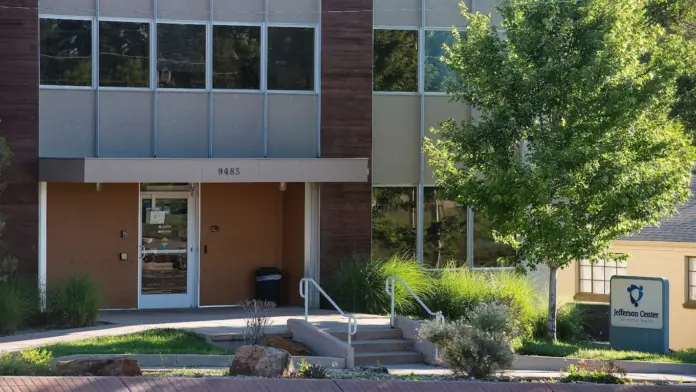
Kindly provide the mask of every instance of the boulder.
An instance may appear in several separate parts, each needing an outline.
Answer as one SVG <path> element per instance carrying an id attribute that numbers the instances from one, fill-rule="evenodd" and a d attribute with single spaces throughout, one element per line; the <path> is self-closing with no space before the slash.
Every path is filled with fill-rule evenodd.
<path id="1" fill-rule="evenodd" d="M 142 374 L 139 364 L 136 360 L 123 358 L 113 358 L 109 359 L 84 359 L 64 361 L 59 361 L 56 367 L 57 371 L 60 376 L 115 376 L 126 377 L 141 376 Z"/>
<path id="2" fill-rule="evenodd" d="M 236 350 L 230 368 L 230 376 L 242 375 L 273 378 L 290 376 L 295 372 L 291 356 L 287 351 L 270 347 L 258 346 L 242 346 Z"/>
<path id="3" fill-rule="evenodd" d="M 306 356 L 310 355 L 310 351 L 308 347 L 304 344 L 287 339 L 281 337 L 276 335 L 270 335 L 265 337 L 264 345 L 268 347 L 284 350 L 288 352 L 293 356 Z"/>

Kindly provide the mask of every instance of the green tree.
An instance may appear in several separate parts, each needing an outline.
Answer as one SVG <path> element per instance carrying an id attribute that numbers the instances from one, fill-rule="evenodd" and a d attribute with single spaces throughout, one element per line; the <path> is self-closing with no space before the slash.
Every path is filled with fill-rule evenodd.
<path id="1" fill-rule="evenodd" d="M 461 205 L 472 205 L 486 216 L 497 240 L 512 245 L 516 252 L 509 256 L 512 262 L 532 268 L 542 263 L 550 269 L 549 288 L 548 340 L 556 339 L 556 272 L 575 260 L 618 260 L 626 257 L 609 252 L 610 241 L 656 223 L 674 213 L 677 205 L 687 200 L 694 152 L 681 124 L 668 115 L 674 101 L 677 78 L 693 67 L 693 52 L 682 37 L 670 34 L 644 17 L 647 0 L 503 0 L 498 10 L 504 18 L 505 37 L 490 25 L 490 16 L 463 12 L 470 25 L 465 39 L 455 32 L 455 43 L 447 49 L 446 62 L 456 70 L 462 85 L 452 92 L 455 101 L 476 107 L 481 119 L 459 123 L 449 120 L 441 124 L 441 141 L 425 140 L 440 186 Z"/>

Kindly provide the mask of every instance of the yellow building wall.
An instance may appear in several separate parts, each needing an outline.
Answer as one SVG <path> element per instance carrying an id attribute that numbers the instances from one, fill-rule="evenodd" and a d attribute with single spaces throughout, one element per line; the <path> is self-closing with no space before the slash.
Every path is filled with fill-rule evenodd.
<path id="1" fill-rule="evenodd" d="M 696 257 L 696 243 L 675 243 L 632 241 L 616 241 L 612 244 L 611 251 L 629 255 L 627 266 L 627 273 L 634 276 L 661 277 L 669 280 L 670 294 L 670 348 L 675 349 L 696 348 L 696 334 L 694 330 L 696 323 L 696 308 L 689 308 L 686 303 L 688 298 L 687 289 L 687 257 Z M 596 296 L 592 298 L 582 295 L 578 295 L 579 279 L 579 270 L 576 262 L 558 273 L 558 292 L 559 300 L 572 297 L 580 301 L 609 302 L 607 297 Z"/>

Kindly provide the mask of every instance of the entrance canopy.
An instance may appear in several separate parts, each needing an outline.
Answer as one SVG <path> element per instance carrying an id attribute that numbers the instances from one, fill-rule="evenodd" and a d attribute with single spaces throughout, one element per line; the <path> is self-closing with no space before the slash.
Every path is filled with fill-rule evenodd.
<path id="1" fill-rule="evenodd" d="M 307 158 L 293 159 L 289 158 L 253 159 L 201 158 L 203 159 L 178 158 L 174 159 L 162 158 L 39 158 L 39 180 L 45 182 L 110 183 L 155 183 L 178 182 L 207 183 L 293 182 L 367 182 L 369 174 L 368 165 L 368 158 Z"/>

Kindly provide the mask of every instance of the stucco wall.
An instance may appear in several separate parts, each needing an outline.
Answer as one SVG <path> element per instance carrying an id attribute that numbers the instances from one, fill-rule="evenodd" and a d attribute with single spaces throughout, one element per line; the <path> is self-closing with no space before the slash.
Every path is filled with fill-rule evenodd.
<path id="1" fill-rule="evenodd" d="M 691 348 L 696 347 L 696 335 L 693 331 L 693 327 L 696 323 L 696 310 L 683 307 L 687 299 L 686 284 L 687 280 L 686 263 L 686 256 L 696 256 L 696 243 L 674 243 L 627 241 L 616 241 L 612 247 L 613 252 L 631 255 L 628 261 L 627 274 L 636 276 L 663 277 L 669 279 L 670 289 L 670 349 L 676 349 Z M 576 263 L 558 274 L 559 280 L 558 289 L 559 297 L 573 297 L 578 291 L 578 271 Z"/>

